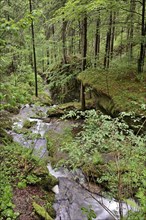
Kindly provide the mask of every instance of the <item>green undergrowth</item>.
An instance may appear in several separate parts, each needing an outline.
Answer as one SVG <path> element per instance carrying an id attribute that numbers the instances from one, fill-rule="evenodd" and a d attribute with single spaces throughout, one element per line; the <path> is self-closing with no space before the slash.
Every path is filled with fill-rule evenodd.
<path id="1" fill-rule="evenodd" d="M 77 99 L 78 101 L 79 97 L 79 88 L 80 84 L 78 80 L 76 78 L 77 74 L 81 71 L 81 62 L 82 62 L 81 58 L 76 56 L 72 56 L 67 58 L 67 63 L 65 64 L 64 65 L 62 61 L 50 66 L 46 75 L 47 82 L 52 95 L 53 101 L 57 102 L 55 103 L 59 103 L 68 102 Z"/>
<path id="2" fill-rule="evenodd" d="M 127 69 L 123 67 L 123 68 L 114 67 L 108 70 L 100 69 L 93 69 L 91 68 L 87 69 L 83 72 L 82 72 L 78 75 L 78 79 L 81 80 L 86 87 L 91 87 L 106 94 L 111 96 L 117 107 L 120 111 L 133 111 L 139 113 L 141 113 L 139 106 L 145 103 L 146 81 L 146 71 L 142 74 L 138 75 L 136 70 L 126 66 L 128 68 Z"/>
<path id="3" fill-rule="evenodd" d="M 130 205 L 128 198 L 133 198 L 137 200 L 140 206 L 139 211 L 133 214 L 131 212 L 126 219 L 139 219 L 143 220 L 146 213 L 145 205 L 146 185 L 145 181 L 146 175 L 145 163 L 146 163 L 145 157 L 146 151 L 145 147 L 146 133 L 139 135 L 140 130 L 142 129 L 140 125 L 138 125 L 138 132 L 135 134 L 125 122 L 124 118 L 125 116 L 134 117 L 133 113 L 126 113 L 124 112 L 117 118 L 112 119 L 110 116 L 104 115 L 94 110 L 90 110 L 85 113 L 85 123 L 82 129 L 74 139 L 68 138 L 69 142 L 66 143 L 64 142 L 61 143 L 61 151 L 67 155 L 65 159 L 59 162 L 60 166 L 62 164 L 67 167 L 72 169 L 81 168 L 87 179 L 102 187 L 106 193 L 105 194 L 107 197 L 107 193 L 111 198 L 115 198 L 120 201 L 124 201 Z M 133 207 L 137 207 L 136 203 Z M 137 218 L 133 218 L 135 214 Z"/>
<path id="4" fill-rule="evenodd" d="M 55 178 L 50 175 L 46 167 L 45 161 L 41 160 L 34 156 L 30 150 L 22 147 L 15 143 L 10 143 L 12 144 L 0 145 L 1 150 L 0 151 L 0 160 L 1 164 L 0 171 L 0 214 L 1 212 L 0 219 L 2 220 L 19 219 L 19 209 L 16 205 L 13 200 L 13 193 L 16 189 L 23 190 L 25 189 L 27 192 L 27 187 L 32 186 L 38 187 L 38 192 L 42 192 L 44 199 L 43 203 L 45 207 L 45 205 L 50 204 L 49 206 L 50 215 L 54 216 L 54 212 L 52 206 L 54 200 L 54 196 L 51 192 L 52 187 L 56 185 L 59 182 Z M 35 201 L 32 197 L 31 199 L 33 200 Z M 40 201 L 38 198 L 38 203 Z M 31 206 L 33 204 L 28 204 Z"/>
<path id="5" fill-rule="evenodd" d="M 36 103 L 40 105 L 50 105 L 51 103 L 51 99 L 49 95 L 46 91 L 44 86 L 43 81 L 39 75 L 38 76 L 38 88 L 39 94 L 37 99 L 35 96 L 35 88 L 34 75 L 32 72 L 28 72 L 28 73 L 8 75 L 4 75 L 1 79 L 0 96 L 1 104 L 0 109 L 4 109 L 9 111 L 11 112 L 18 113 L 17 108 L 19 108 L 21 104 L 32 103 Z"/>

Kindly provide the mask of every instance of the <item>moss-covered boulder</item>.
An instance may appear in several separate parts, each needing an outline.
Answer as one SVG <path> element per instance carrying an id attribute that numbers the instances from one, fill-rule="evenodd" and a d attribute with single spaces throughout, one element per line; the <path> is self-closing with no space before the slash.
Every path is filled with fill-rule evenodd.
<path id="1" fill-rule="evenodd" d="M 37 122 L 35 121 L 25 120 L 23 124 L 23 128 L 27 128 L 28 129 L 35 125 Z"/>
<path id="2" fill-rule="evenodd" d="M 38 167 L 33 170 L 32 173 L 39 178 L 40 178 L 39 184 L 46 190 L 49 191 L 56 185 L 58 184 L 58 180 L 53 176 L 51 174 L 50 175 L 48 170 L 47 167 L 43 166 L 42 167 Z"/>
<path id="3" fill-rule="evenodd" d="M 53 187 L 58 184 L 58 181 L 55 177 L 50 174 L 49 174 L 46 176 L 41 178 L 40 184 L 44 189 L 48 191 L 52 190 Z"/>
<path id="4" fill-rule="evenodd" d="M 50 220 L 54 220 L 52 218 L 47 212 L 45 208 L 39 205 L 35 202 L 33 202 L 33 207 L 35 211 L 41 218 L 41 219 Z"/>
<path id="5" fill-rule="evenodd" d="M 67 113 L 72 110 L 81 110 L 81 106 L 79 102 L 68 102 L 70 103 L 60 104 L 55 106 L 49 109 L 47 112 L 48 117 L 59 117 L 65 114 L 66 113 Z"/>

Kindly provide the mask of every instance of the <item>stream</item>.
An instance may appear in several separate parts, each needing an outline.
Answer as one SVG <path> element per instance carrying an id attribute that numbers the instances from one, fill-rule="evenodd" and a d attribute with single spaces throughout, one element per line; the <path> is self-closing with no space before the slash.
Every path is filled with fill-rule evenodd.
<path id="1" fill-rule="evenodd" d="M 57 185 L 52 189 L 56 195 L 56 199 L 55 201 L 54 208 L 56 212 L 56 220 L 87 220 L 87 212 L 85 215 L 80 208 L 86 208 L 86 210 L 93 209 L 96 215 L 95 220 L 116 220 L 120 219 L 119 214 L 119 203 L 113 199 L 109 200 L 94 193 L 92 193 L 82 187 L 85 182 L 85 178 L 80 170 L 76 170 L 75 172 L 70 172 L 63 168 L 57 171 L 53 169 L 50 163 L 48 163 L 48 168 L 49 172 L 59 180 L 59 185 Z M 50 107 L 44 107 L 32 105 L 26 105 L 22 107 L 18 115 L 14 116 L 13 130 L 9 132 L 13 137 L 14 141 L 19 143 L 25 147 L 32 148 L 34 153 L 41 158 L 48 156 L 49 152 L 47 152 L 47 140 L 45 139 L 45 135 L 48 131 L 53 130 L 59 134 L 64 131 L 62 130 L 72 122 L 62 120 L 52 119 L 48 120 L 48 122 L 44 122 L 43 118 L 47 117 L 46 113 Z M 24 121 L 28 120 L 36 123 L 30 128 L 31 132 L 37 136 L 35 140 L 27 139 L 23 133 L 17 133 L 15 130 L 23 127 Z M 123 203 L 123 213 L 125 216 L 130 208 L 127 204 Z"/>

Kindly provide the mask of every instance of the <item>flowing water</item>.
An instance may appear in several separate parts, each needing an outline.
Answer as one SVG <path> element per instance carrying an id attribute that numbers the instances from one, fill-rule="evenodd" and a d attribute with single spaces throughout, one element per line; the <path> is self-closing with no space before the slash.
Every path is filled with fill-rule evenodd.
<path id="1" fill-rule="evenodd" d="M 54 176 L 59 179 L 59 184 L 52 189 L 56 195 L 56 200 L 54 206 L 56 213 L 56 220 L 88 220 L 87 216 L 90 211 L 91 209 L 95 211 L 96 216 L 95 220 L 110 220 L 119 219 L 119 203 L 114 200 L 109 200 L 94 193 L 94 194 L 83 188 L 82 186 L 85 182 L 84 176 L 79 169 L 75 172 L 70 172 L 63 168 L 57 171 L 53 169 L 49 162 L 48 167 L 49 172 Z M 33 149 L 35 154 L 36 154 L 40 157 L 47 157 L 48 154 L 47 149 L 47 140 L 45 139 L 45 135 L 49 130 L 53 130 L 56 132 L 61 133 L 63 130 L 69 123 L 64 121 L 51 119 L 48 124 L 42 120 L 46 117 L 46 113 L 49 107 L 41 107 L 25 105 L 20 111 L 20 112 L 14 119 L 13 129 L 10 133 L 13 137 L 14 141 L 19 143 L 26 147 Z M 32 133 L 33 133 L 39 136 L 34 140 L 26 138 L 24 134 L 19 134 L 14 130 L 17 128 L 22 128 L 25 120 L 35 121 L 35 123 L 30 129 Z M 130 208 L 123 202 L 123 214 L 126 214 Z M 89 211 L 88 213 L 84 214 L 80 208 L 84 208 Z M 39 112 L 41 119 L 35 114 Z"/>

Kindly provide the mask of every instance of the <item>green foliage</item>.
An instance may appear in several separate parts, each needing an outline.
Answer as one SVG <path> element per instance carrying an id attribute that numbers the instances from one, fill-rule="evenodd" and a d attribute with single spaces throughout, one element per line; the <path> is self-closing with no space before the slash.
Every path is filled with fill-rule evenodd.
<path id="1" fill-rule="evenodd" d="M 84 85 L 88 87 L 95 88 L 99 93 L 99 102 L 102 97 L 102 96 L 101 92 L 105 94 L 110 95 L 114 102 L 116 107 L 121 111 L 133 111 L 137 113 L 141 113 L 143 112 L 139 106 L 145 103 L 145 86 L 146 74 L 144 73 L 140 75 L 142 76 L 137 76 L 136 69 L 135 67 L 129 64 L 125 65 L 125 61 L 117 62 L 115 59 L 115 63 L 109 70 L 101 69 L 102 68 L 96 69 L 90 68 L 82 72 L 78 75 L 78 79 L 82 81 Z M 97 97 L 97 101 L 98 103 L 98 99 Z"/>
<path id="2" fill-rule="evenodd" d="M 49 96 L 44 90 L 43 82 L 41 78 L 39 77 L 38 76 L 38 81 L 41 86 L 42 84 L 42 87 L 40 87 L 40 95 L 37 99 L 34 95 L 34 77 L 32 72 L 28 73 L 24 73 L 23 75 L 19 73 L 9 76 L 3 78 L 1 85 L 0 91 L 1 101 L 1 109 L 8 109 L 8 110 L 13 107 L 18 107 L 22 104 L 31 103 L 45 104 L 50 105 L 51 101 L 50 97 Z M 9 78 L 9 82 L 8 80 Z"/>
<path id="3" fill-rule="evenodd" d="M 33 173 L 29 171 L 32 170 L 32 172 L 34 168 L 42 167 L 43 162 L 41 162 L 33 157 L 30 150 L 22 147 L 18 145 L 15 143 L 10 143 L 12 144 L 5 145 L 1 145 L 0 158 L 1 158 L 0 175 L 0 206 L 1 220 L 8 219 L 6 220 L 13 219 L 17 219 L 19 213 L 18 213 L 14 211 L 14 207 L 15 207 L 12 201 L 13 197 L 13 190 L 12 186 L 19 187 L 17 188 L 22 189 L 26 188 L 27 184 L 39 184 L 42 179 L 37 175 L 39 174 L 33 174 Z M 44 175 L 44 179 L 48 174 L 49 173 L 45 174 Z"/>
<path id="4" fill-rule="evenodd" d="M 34 202 L 33 201 L 33 205 L 34 209 L 38 215 L 42 218 L 46 220 L 53 220 L 47 212 L 44 207 L 41 206 Z"/>
<path id="5" fill-rule="evenodd" d="M 81 209 L 83 214 L 85 214 L 87 216 L 88 220 L 92 220 L 96 218 L 97 217 L 93 209 L 90 208 L 92 207 L 86 208 L 87 207 L 82 207 Z"/>
<path id="6" fill-rule="evenodd" d="M 27 184 L 26 186 L 26 181 L 24 180 L 20 182 L 18 182 L 18 187 L 19 189 L 23 189 L 26 188 Z"/>
<path id="7" fill-rule="evenodd" d="M 61 150 L 68 154 L 68 159 L 65 166 L 74 168 L 78 167 L 82 167 L 83 171 L 87 171 L 83 168 L 90 169 L 92 164 L 93 169 L 90 174 L 92 176 L 96 179 L 96 183 L 101 184 L 107 188 L 111 196 L 121 200 L 128 198 L 136 194 L 141 188 L 143 192 L 146 188 L 145 179 L 146 178 L 145 159 L 144 155 L 146 154 L 145 143 L 145 139 L 146 137 L 143 133 L 143 136 L 136 136 L 123 119 L 124 115 L 128 115 L 126 113 L 122 113 L 120 117 L 113 119 L 109 116 L 103 115 L 99 112 L 97 113 L 93 110 L 88 112 L 87 110 L 85 123 L 83 129 L 77 137 L 69 143 L 63 145 Z M 139 195 L 140 211 L 138 214 L 141 213 L 144 215 L 146 209 L 143 209 L 144 199 L 144 193 Z M 130 112 L 129 117 L 134 117 Z"/>

